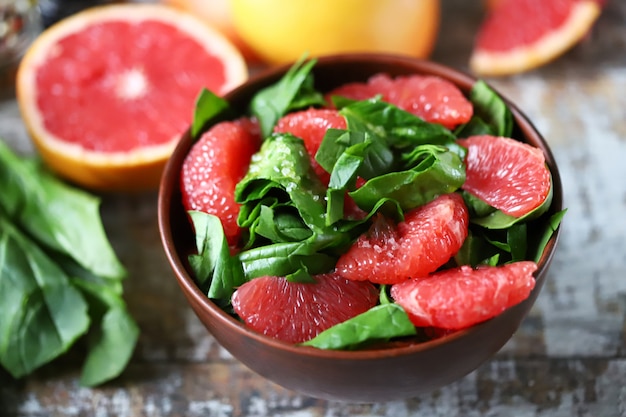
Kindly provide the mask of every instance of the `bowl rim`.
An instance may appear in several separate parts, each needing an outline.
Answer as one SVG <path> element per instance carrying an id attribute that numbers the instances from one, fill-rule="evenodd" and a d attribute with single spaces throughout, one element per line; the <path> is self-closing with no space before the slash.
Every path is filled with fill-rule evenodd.
<path id="1" fill-rule="evenodd" d="M 249 328 L 243 323 L 223 310 L 203 293 L 196 284 L 175 246 L 170 220 L 171 199 L 175 185 L 179 184 L 179 165 L 175 162 L 183 160 L 191 145 L 190 128 L 183 135 L 166 164 L 161 179 L 158 195 L 158 220 L 159 232 L 166 256 L 176 278 L 186 297 L 193 301 L 211 316 L 215 326 L 226 326 L 237 334 L 254 340 L 273 349 L 309 357 L 358 361 L 408 355 L 432 350 L 480 330 L 490 322 L 518 307 L 521 303 L 506 310 L 498 316 L 468 328 L 455 331 L 450 334 L 422 342 L 398 346 L 367 348 L 352 350 L 342 350 L 322 349 L 285 342 L 257 332 Z M 413 66 L 417 73 L 436 74 L 456 84 L 471 85 L 479 79 L 461 70 L 432 61 L 401 55 L 374 53 L 350 53 L 317 57 L 316 67 L 341 63 L 351 64 L 355 61 L 376 61 Z M 562 210 L 562 185 L 558 168 L 552 152 L 547 142 L 526 115 L 508 98 L 487 82 L 490 87 L 505 101 L 513 114 L 514 122 L 524 134 L 524 139 L 528 140 L 529 133 L 544 154 L 552 175 L 554 198 L 551 204 L 551 209 Z M 537 263 L 538 267 L 534 274 L 538 282 L 532 291 L 539 293 L 548 268 L 555 253 L 561 230 L 560 225 L 554 232 Z M 227 93 L 224 98 L 230 100 L 252 84 L 263 83 L 267 84 L 269 80 L 278 78 L 293 64 L 285 64 L 263 70 L 252 76 L 246 82 Z"/>

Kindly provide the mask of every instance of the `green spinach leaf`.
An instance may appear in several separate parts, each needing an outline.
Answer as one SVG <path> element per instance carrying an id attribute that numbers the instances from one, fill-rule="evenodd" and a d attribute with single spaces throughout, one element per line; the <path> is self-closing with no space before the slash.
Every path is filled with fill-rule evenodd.
<path id="1" fill-rule="evenodd" d="M 230 112 L 230 105 L 226 100 L 218 96 L 206 88 L 203 88 L 198 96 L 196 100 L 191 129 L 191 135 L 193 139 L 197 139 L 204 129 L 207 126 L 227 117 L 226 115 Z"/>
<path id="2" fill-rule="evenodd" d="M 495 209 L 492 211 L 483 211 L 483 213 L 489 213 L 481 217 L 471 217 L 470 220 L 473 223 L 488 229 L 507 229 L 517 224 L 529 221 L 537 218 L 544 214 L 550 207 L 552 203 L 553 193 L 552 181 L 550 188 L 545 200 L 536 208 L 523 216 L 517 217 L 505 214 L 500 210 Z M 475 204 L 474 208 L 478 206 Z"/>
<path id="3" fill-rule="evenodd" d="M 473 104 L 474 114 L 470 122 L 458 128 L 455 133 L 458 138 L 486 134 L 497 136 L 511 137 L 513 131 L 513 116 L 507 104 L 488 84 L 481 80 L 474 83 L 470 93 L 470 100 Z"/>
<path id="4" fill-rule="evenodd" d="M 241 252 L 238 257 L 243 266 L 245 276 L 247 280 L 263 276 L 285 276 L 303 269 L 311 274 L 317 274 L 327 272 L 336 266 L 337 257 L 322 251 L 332 240 L 318 238 L 316 235 L 306 241 L 297 242 L 275 243 L 257 247 Z"/>
<path id="5" fill-rule="evenodd" d="M 106 236 L 99 212 L 100 200 L 92 195 L 62 183 L 41 165 L 32 160 L 21 159 L 11 152 L 6 145 L 0 142 L 0 187 L 2 194 L 0 205 L 11 219 L 39 241 L 51 249 L 73 258 L 76 262 L 96 275 L 119 280 L 125 276 L 126 271 L 118 259 Z"/>
<path id="6" fill-rule="evenodd" d="M 290 134 L 273 134 L 264 141 L 259 151 L 253 158 L 246 176 L 237 184 L 235 192 L 235 201 L 246 206 L 243 213 L 260 215 L 260 210 L 254 208 L 265 201 L 266 197 L 272 196 L 283 202 L 289 201 L 297 210 L 306 225 L 314 231 L 322 231 L 326 229 L 325 218 L 325 188 L 312 169 L 307 151 L 302 140 Z M 247 222 L 255 221 L 248 216 Z"/>
<path id="7" fill-rule="evenodd" d="M 89 313 L 92 323 L 88 336 L 88 354 L 82 370 L 80 382 L 84 386 L 96 386 L 121 375 L 131 358 L 139 335 L 139 328 L 128 311 L 122 298 L 108 286 L 99 285 L 82 279 L 73 278 L 72 281 L 75 286 L 80 289 L 89 303 Z"/>
<path id="8" fill-rule="evenodd" d="M 72 344 L 88 330 L 90 320 L 87 311 L 88 307 L 80 292 L 71 285 L 70 279 L 60 267 L 33 241 L 13 226 L 8 217 L 0 209 L 0 309 L 0 364 L 16 378 L 24 376 L 67 351 Z"/>
<path id="9" fill-rule="evenodd" d="M 395 303 L 388 303 L 378 305 L 363 313 L 336 325 L 322 332 L 312 339 L 300 345 L 315 347 L 321 349 L 356 349 L 365 343 L 377 341 L 385 341 L 397 337 L 416 335 L 416 329 L 401 306 Z"/>
<path id="10" fill-rule="evenodd" d="M 554 214 L 548 219 L 548 223 L 537 245 L 537 249 L 534 258 L 535 262 L 539 262 L 548 243 L 550 239 L 556 231 L 561 223 L 563 218 L 567 212 L 567 208 Z"/>
<path id="11" fill-rule="evenodd" d="M 219 218 L 213 215 L 197 211 L 189 211 L 188 213 L 192 221 L 196 235 L 196 242 L 197 254 L 189 255 L 189 262 L 200 287 L 212 299 L 220 306 L 224 307 L 229 306 L 234 289 L 246 281 L 243 272 L 243 268 L 237 257 L 231 256 L 229 247 Z"/>
<path id="12" fill-rule="evenodd" d="M 382 199 L 391 199 L 397 201 L 402 209 L 406 211 L 427 203 L 440 195 L 456 191 L 465 182 L 465 170 L 463 162 L 456 153 L 449 151 L 444 147 L 428 145 L 422 145 L 415 148 L 410 158 L 415 167 L 402 171 L 398 171 L 382 175 L 372 179 L 356 190 L 348 193 L 362 210 L 369 211 Z"/>
<path id="13" fill-rule="evenodd" d="M 257 117 L 260 125 L 262 134 L 265 138 L 270 135 L 277 121 L 289 111 L 310 106 L 319 105 L 324 105 L 325 101 L 322 95 L 314 90 L 312 69 L 316 63 L 315 59 L 307 61 L 303 57 L 291 67 L 283 77 L 278 82 L 267 87 L 258 92 L 252 99 L 250 109 L 252 114 Z"/>

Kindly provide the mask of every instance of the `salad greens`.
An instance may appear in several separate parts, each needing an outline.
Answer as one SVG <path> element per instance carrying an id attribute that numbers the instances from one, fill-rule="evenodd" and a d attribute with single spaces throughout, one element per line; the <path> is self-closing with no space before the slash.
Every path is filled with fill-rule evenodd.
<path id="1" fill-rule="evenodd" d="M 259 91 L 251 100 L 249 114 L 257 118 L 265 139 L 258 153 L 253 156 L 248 173 L 235 188 L 235 199 L 241 206 L 238 222 L 244 233 L 242 251 L 230 255 L 218 217 L 203 213 L 190 212 L 197 232 L 197 254 L 190 256 L 190 263 L 200 286 L 219 305 L 228 310 L 232 294 L 238 285 L 260 276 L 282 276 L 291 281 L 310 282 L 313 275 L 332 270 L 339 256 L 369 227 L 372 218 L 379 212 L 401 222 L 404 212 L 432 201 L 441 194 L 458 192 L 462 194 L 470 212 L 470 234 L 452 262 L 475 266 L 480 264 L 497 265 L 524 259 L 538 259 L 565 212 L 556 213 L 546 222 L 543 216 L 551 204 L 551 195 L 542 206 L 523 218 L 512 218 L 460 189 L 465 180 L 465 149 L 457 143 L 457 139 L 476 134 L 510 136 L 513 132 L 513 116 L 507 104 L 485 82 L 477 81 L 468 96 L 475 110 L 472 120 L 453 131 L 426 121 L 378 98 L 358 101 L 333 96 L 333 101 L 346 121 L 346 129 L 328 129 L 314 159 L 330 174 L 330 183 L 326 188 L 313 172 L 303 140 L 290 134 L 272 132 L 279 118 L 292 110 L 324 104 L 322 93 L 315 90 L 312 70 L 316 60 L 301 60 L 292 67 L 281 80 Z M 375 308 L 331 328 L 303 344 L 326 349 L 352 349 L 372 342 L 415 334 L 415 328 L 402 308 L 387 298 L 385 286 L 381 286 L 381 302 Z M 204 108 L 195 110 L 205 121 L 217 117 L 224 109 L 219 97 L 197 103 Z M 354 219 L 344 216 L 344 201 L 348 194 L 365 213 L 364 218 Z M 357 180 L 365 181 L 360 187 L 356 187 Z"/>
<path id="2" fill-rule="evenodd" d="M 99 384 L 118 376 L 125 367 L 133 351 L 138 335 L 138 328 L 127 310 L 122 298 L 122 281 L 126 273 L 106 237 L 99 215 L 99 200 L 91 195 L 67 185 L 48 172 L 37 160 L 18 157 L 0 140 L 0 187 L 4 195 L 0 202 L 0 365 L 17 378 L 26 375 L 64 353 L 79 339 L 85 335 L 88 347 L 88 354 L 81 377 L 81 383 L 90 386 Z"/>
<path id="3" fill-rule="evenodd" d="M 317 105 L 323 105 L 325 102 L 323 95 L 319 92 L 315 90 L 311 71 L 317 60 L 312 60 L 306 61 L 303 56 L 299 61 L 294 64 L 278 82 L 264 89 L 254 96 L 251 102 L 250 111 L 259 121 L 262 135 L 265 137 L 270 135 L 276 122 L 284 115 L 291 111 Z"/>

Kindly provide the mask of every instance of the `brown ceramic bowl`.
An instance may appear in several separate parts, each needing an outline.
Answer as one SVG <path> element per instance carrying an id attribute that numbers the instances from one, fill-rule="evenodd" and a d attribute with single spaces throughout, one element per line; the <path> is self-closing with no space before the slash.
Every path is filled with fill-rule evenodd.
<path id="1" fill-rule="evenodd" d="M 513 335 L 537 298 L 545 281 L 548 267 L 556 247 L 558 232 L 554 234 L 541 258 L 536 275 L 537 283 L 529 298 L 495 318 L 470 328 L 445 337 L 419 344 L 390 345 L 355 351 L 332 351 L 291 345 L 254 332 L 223 311 L 198 289 L 186 261 L 188 254 L 194 249 L 194 239 L 182 205 L 179 187 L 179 174 L 184 158 L 191 146 L 190 134 L 186 133 L 176 148 L 165 169 L 160 188 L 158 207 L 160 233 L 166 254 L 181 288 L 193 310 L 212 335 L 236 358 L 256 373 L 286 388 L 319 398 L 360 402 L 386 401 L 410 397 L 436 389 L 461 378 L 492 357 Z M 405 57 L 361 54 L 323 57 L 319 59 L 314 69 L 316 86 L 324 92 L 347 82 L 363 81 L 375 73 L 383 72 L 394 76 L 409 74 L 434 74 L 451 81 L 467 93 L 475 80 L 471 76 L 437 64 Z M 556 164 L 548 145 L 531 123 L 513 104 L 509 102 L 516 124 L 514 136 L 542 149 L 552 173 L 554 192 L 551 212 L 562 210 L 562 186 Z M 227 100 L 237 109 L 245 112 L 250 99 L 257 90 L 278 80 L 286 70 L 286 66 L 269 70 L 253 78 L 226 96 Z"/>

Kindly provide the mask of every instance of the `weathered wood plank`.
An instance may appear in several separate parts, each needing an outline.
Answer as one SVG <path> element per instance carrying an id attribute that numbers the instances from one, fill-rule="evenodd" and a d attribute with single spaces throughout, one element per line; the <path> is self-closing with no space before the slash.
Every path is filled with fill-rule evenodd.
<path id="1" fill-rule="evenodd" d="M 237 363 L 221 363 L 213 362 L 193 364 L 167 363 L 134 363 L 117 383 L 94 391 L 77 386 L 73 372 L 56 374 L 50 369 L 23 383 L 6 385 L 1 378 L 0 399 L 2 416 L 11 417 L 101 416 L 134 417 L 184 416 L 189 417 L 282 416 L 316 417 L 327 416 L 392 416 L 457 417 L 518 416 L 557 417 L 586 416 L 605 417 L 626 415 L 626 387 L 624 383 L 626 360 L 585 359 L 523 360 L 504 360 L 490 362 L 456 383 L 429 394 L 407 400 L 384 403 L 358 404 L 322 401 L 297 394 L 268 382 Z"/>

